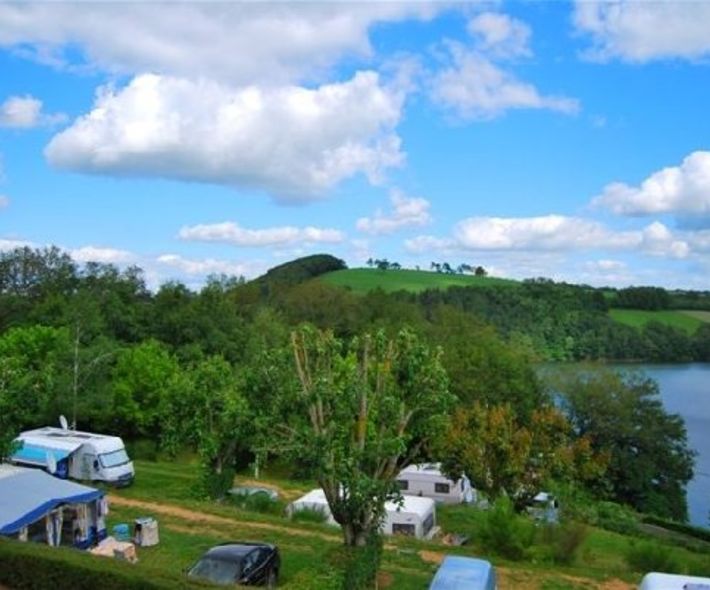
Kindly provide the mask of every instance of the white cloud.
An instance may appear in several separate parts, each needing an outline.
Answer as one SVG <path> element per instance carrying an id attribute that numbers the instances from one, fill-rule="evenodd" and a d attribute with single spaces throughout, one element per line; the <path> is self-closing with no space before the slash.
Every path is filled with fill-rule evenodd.
<path id="1" fill-rule="evenodd" d="M 69 253 L 74 260 L 81 263 L 94 262 L 113 264 L 127 263 L 135 259 L 134 255 L 127 251 L 119 249 L 93 246 L 89 245 L 80 248 L 69 250 Z"/>
<path id="2" fill-rule="evenodd" d="M 622 271 L 627 268 L 627 264 L 623 261 L 607 259 L 601 259 L 594 261 L 589 261 L 584 264 L 585 268 L 590 271 L 601 271 L 605 272 L 616 271 Z"/>
<path id="3" fill-rule="evenodd" d="M 214 224 L 203 224 L 181 228 L 178 235 L 180 239 L 193 241 L 222 242 L 241 247 L 254 247 L 281 246 L 289 244 L 312 243 L 327 243 L 334 244 L 342 242 L 345 238 L 344 234 L 338 230 L 325 228 L 309 227 L 300 228 L 292 226 L 285 226 L 260 229 L 246 229 L 233 222 L 225 222 Z"/>
<path id="4" fill-rule="evenodd" d="M 407 227 L 428 225 L 433 220 L 429 212 L 430 202 L 424 198 L 408 197 L 401 191 L 393 188 L 390 192 L 390 200 L 393 208 L 387 215 L 379 209 L 372 218 L 365 217 L 357 220 L 356 226 L 359 231 L 375 235 L 388 234 Z"/>
<path id="5" fill-rule="evenodd" d="M 228 275 L 242 276 L 253 273 L 253 268 L 248 264 L 210 258 L 197 260 L 192 259 L 188 259 L 176 254 L 166 254 L 160 256 L 156 259 L 159 264 L 175 269 L 187 275 L 227 274 Z"/>
<path id="6" fill-rule="evenodd" d="M 475 217 L 462 220 L 455 226 L 451 237 L 420 236 L 405 242 L 405 248 L 411 253 L 441 252 L 448 253 L 472 251 L 509 252 L 562 252 L 592 250 L 604 250 L 621 251 L 636 250 L 654 256 L 685 258 L 690 254 L 690 246 L 686 240 L 677 238 L 666 226 L 659 222 L 655 222 L 639 230 L 615 231 L 594 220 L 558 215 L 549 215 L 537 217 L 521 218 Z"/>
<path id="7" fill-rule="evenodd" d="M 55 114 L 49 115 L 42 112 L 43 105 L 42 101 L 28 95 L 23 97 L 19 96 L 9 96 L 0 106 L 0 127 L 19 128 L 30 128 L 45 125 L 52 125 L 63 121 L 67 118 L 62 114 Z"/>
<path id="8" fill-rule="evenodd" d="M 679 166 L 668 167 L 653 173 L 636 188 L 620 182 L 615 182 L 607 185 L 599 196 L 593 198 L 592 205 L 606 207 L 618 214 L 631 215 L 645 215 L 674 212 L 679 213 L 694 213 L 699 214 L 710 213 L 710 151 L 696 151 L 687 156 Z"/>
<path id="9" fill-rule="evenodd" d="M 467 26 L 467 30 L 477 41 L 477 46 L 482 52 L 499 57 L 509 57 L 530 56 L 529 40 L 531 35 L 531 31 L 528 25 L 505 14 L 487 12 L 479 15 L 470 20 Z"/>
<path id="10" fill-rule="evenodd" d="M 183 77 L 205 77 L 235 84 L 281 84 L 310 78 L 324 71 L 346 54 L 368 58 L 373 52 L 369 38 L 369 28 L 378 23 L 395 22 L 407 19 L 428 19 L 444 8 L 444 3 L 404 2 L 285 2 L 281 3 L 263 2 L 30 2 L 11 3 L 3 2 L 0 6 L 0 46 L 14 47 L 16 52 L 56 67 L 71 67 L 76 65 L 77 48 L 83 56 L 84 65 L 113 72 L 132 74 L 152 72 Z"/>
<path id="11" fill-rule="evenodd" d="M 8 207 L 10 203 L 10 199 L 6 196 L 4 195 L 0 195 L 0 209 L 2 209 Z"/>
<path id="12" fill-rule="evenodd" d="M 630 62 L 645 62 L 657 59 L 679 58 L 698 59 L 710 56 L 710 3 L 703 1 L 636 1 L 624 0 L 591 2 L 586 0 L 576 0 L 574 23 L 579 32 L 592 36 L 593 47 L 586 53 L 590 58 L 605 61 L 615 57 Z"/>
<path id="13" fill-rule="evenodd" d="M 292 86 L 273 88 L 246 87 L 236 90 L 208 80 L 196 81 L 153 75 L 138 75 L 123 89 L 102 88 L 99 92 L 93 110 L 53 138 L 44 151 L 53 166 L 78 171 L 121 175 L 154 176 L 268 190 L 285 201 L 301 201 L 314 198 L 344 179 L 363 172 L 371 182 L 378 182 L 385 169 L 402 164 L 404 157 L 394 128 L 399 121 L 404 97 L 399 91 L 382 86 L 377 72 L 358 72 L 350 81 L 323 85 L 314 89 Z"/>
<path id="14" fill-rule="evenodd" d="M 14 239 L 10 238 L 0 238 L 0 251 L 7 251 L 12 250 L 16 248 L 21 248 L 28 247 L 33 248 L 37 246 L 30 241 Z"/>
<path id="15" fill-rule="evenodd" d="M 449 42 L 448 46 L 451 54 L 452 64 L 435 75 L 431 83 L 430 95 L 434 102 L 453 111 L 460 118 L 470 120 L 484 120 L 494 118 L 511 109 L 544 109 L 570 114 L 576 113 L 580 109 L 578 100 L 567 97 L 541 94 L 534 85 L 520 80 L 511 72 L 505 70 L 497 65 L 488 57 L 478 52 L 469 50 L 459 43 Z"/>

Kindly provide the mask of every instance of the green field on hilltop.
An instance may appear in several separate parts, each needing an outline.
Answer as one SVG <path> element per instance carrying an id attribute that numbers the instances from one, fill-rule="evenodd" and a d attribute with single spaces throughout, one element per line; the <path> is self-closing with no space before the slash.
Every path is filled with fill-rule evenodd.
<path id="1" fill-rule="evenodd" d="M 661 323 L 684 331 L 690 334 L 694 333 L 703 323 L 710 323 L 710 312 L 698 311 L 667 310 L 657 311 L 636 310 L 628 309 L 612 309 L 608 312 L 614 321 L 633 327 L 640 328 L 653 321 Z"/>
<path id="2" fill-rule="evenodd" d="M 385 270 L 358 268 L 337 271 L 322 275 L 319 279 L 331 285 L 345 287 L 357 292 L 368 292 L 379 288 L 387 292 L 403 290 L 414 292 L 419 292 L 429 289 L 444 289 L 454 286 L 485 286 L 508 287 L 518 285 L 517 281 L 492 277 L 478 277 L 470 275 L 448 274 L 417 270 Z"/>

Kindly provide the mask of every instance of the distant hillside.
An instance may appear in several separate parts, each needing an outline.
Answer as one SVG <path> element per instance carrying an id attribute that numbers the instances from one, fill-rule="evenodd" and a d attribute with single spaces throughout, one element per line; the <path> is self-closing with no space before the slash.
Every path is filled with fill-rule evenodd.
<path id="1" fill-rule="evenodd" d="M 710 312 L 704 311 L 671 310 L 653 311 L 630 309 L 610 309 L 609 314 L 614 321 L 636 328 L 641 328 L 652 322 L 656 322 L 667 325 L 674 328 L 682 330 L 689 334 L 695 333 L 699 327 L 706 323 L 710 323 Z"/>
<path id="2" fill-rule="evenodd" d="M 296 259 L 272 268 L 265 274 L 254 280 L 258 283 L 270 283 L 293 284 L 300 283 L 319 276 L 323 274 L 348 268 L 344 261 L 329 254 L 317 254 Z"/>
<path id="3" fill-rule="evenodd" d="M 469 275 L 449 274 L 418 270 L 385 270 L 358 268 L 333 271 L 323 275 L 319 279 L 331 285 L 348 288 L 354 292 L 365 293 L 379 288 L 386 292 L 393 292 L 403 290 L 413 292 L 419 292 L 429 289 L 446 289 L 453 286 L 462 287 L 473 286 L 514 287 L 520 285 L 517 281 L 492 277 L 480 277 Z"/>

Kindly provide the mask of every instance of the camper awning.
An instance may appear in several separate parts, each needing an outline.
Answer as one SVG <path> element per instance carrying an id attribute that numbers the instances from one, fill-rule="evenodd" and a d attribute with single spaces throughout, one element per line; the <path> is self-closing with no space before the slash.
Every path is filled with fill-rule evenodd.
<path id="1" fill-rule="evenodd" d="M 63 504 L 87 503 L 102 497 L 105 492 L 72 482 L 56 478 L 40 470 L 0 465 L 0 534 L 6 535 L 16 533 L 22 528 L 36 521 L 55 508 Z"/>
<path id="2" fill-rule="evenodd" d="M 81 443 L 68 443 L 64 441 L 59 441 L 55 444 L 38 444 L 24 440 L 21 447 L 11 456 L 12 460 L 15 461 L 35 464 L 41 466 L 47 466 L 48 453 L 53 456 L 55 461 L 60 461 L 68 456 L 81 447 Z"/>

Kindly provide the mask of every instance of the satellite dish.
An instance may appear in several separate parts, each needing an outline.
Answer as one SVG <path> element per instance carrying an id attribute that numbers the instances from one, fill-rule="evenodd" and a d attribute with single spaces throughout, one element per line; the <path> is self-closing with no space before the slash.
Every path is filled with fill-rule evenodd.
<path id="1" fill-rule="evenodd" d="M 46 452 L 46 459 L 47 469 L 50 474 L 55 474 L 57 469 L 57 462 L 52 452 Z"/>
<path id="2" fill-rule="evenodd" d="M 60 425 L 63 430 L 68 430 L 68 422 L 65 416 L 64 415 L 60 415 L 59 420 Z"/>

